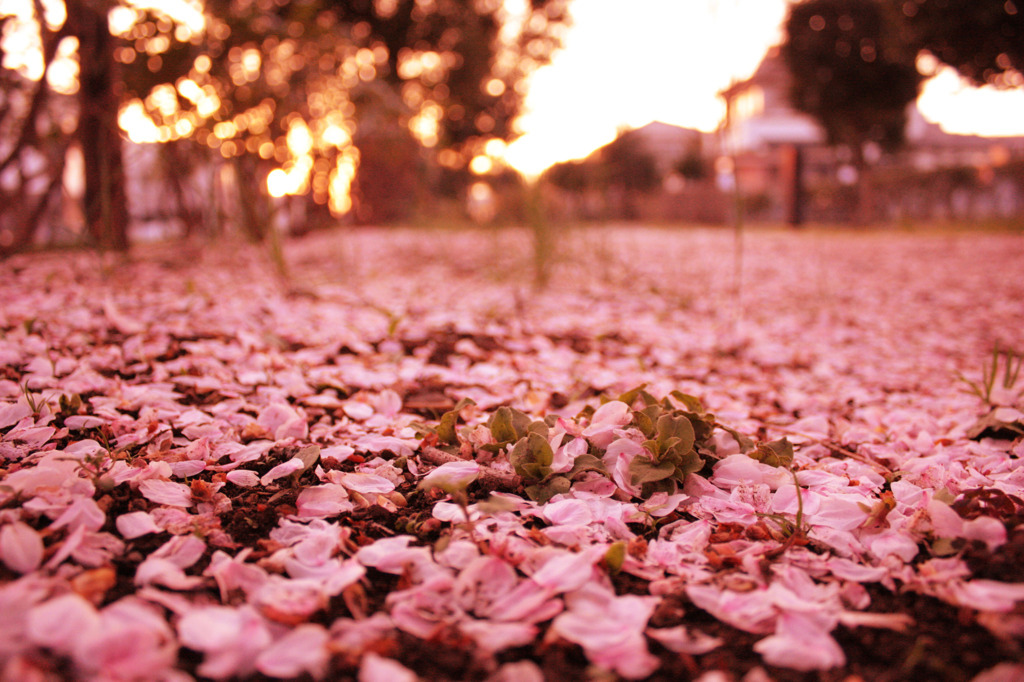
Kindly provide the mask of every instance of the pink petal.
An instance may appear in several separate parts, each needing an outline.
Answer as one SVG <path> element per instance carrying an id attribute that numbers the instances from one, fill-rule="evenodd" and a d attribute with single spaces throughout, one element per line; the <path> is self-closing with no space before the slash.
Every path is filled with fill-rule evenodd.
<path id="1" fill-rule="evenodd" d="M 81 527 L 93 531 L 97 531 L 106 523 L 106 516 L 93 499 L 88 497 L 77 498 L 49 527 L 53 529 L 66 527 L 72 530 Z"/>
<path id="2" fill-rule="evenodd" d="M 356 421 L 362 421 L 367 419 L 373 415 L 374 411 L 373 407 L 363 402 L 357 401 L 349 401 L 344 405 L 343 410 L 347 416 Z"/>
<path id="3" fill-rule="evenodd" d="M 828 629 L 820 618 L 816 618 L 811 614 L 788 612 L 779 617 L 776 633 L 754 644 L 754 650 L 761 654 L 767 664 L 801 671 L 826 670 L 844 665 L 846 661 L 844 653 L 837 643 L 828 633 Z"/>
<path id="4" fill-rule="evenodd" d="M 329 636 L 325 628 L 321 625 L 305 623 L 292 630 L 261 652 L 256 662 L 256 669 L 267 676 L 278 678 L 295 678 L 307 673 L 315 679 L 319 679 L 325 674 L 330 656 L 327 647 Z"/>
<path id="5" fill-rule="evenodd" d="M 246 469 L 236 469 L 226 473 L 226 479 L 230 482 L 240 487 L 249 488 L 259 485 L 260 481 L 260 477 L 256 472 Z"/>
<path id="6" fill-rule="evenodd" d="M 236 676 L 243 677 L 253 673 L 258 655 L 271 643 L 271 635 L 263 618 L 250 605 L 237 608 L 217 606 L 197 608 L 187 613 L 178 621 L 177 628 L 180 642 L 185 646 L 205 653 L 204 661 L 198 668 L 199 675 L 219 679 Z"/>
<path id="7" fill-rule="evenodd" d="M 290 422 L 300 418 L 299 413 L 289 405 L 285 403 L 274 403 L 267 406 L 261 410 L 257 418 L 257 424 L 266 428 L 269 432 L 273 434 Z"/>
<path id="8" fill-rule="evenodd" d="M 28 614 L 27 633 L 30 640 L 38 646 L 47 647 L 64 654 L 70 654 L 81 637 L 96 630 L 100 624 L 100 617 L 93 605 L 77 594 L 71 593 L 57 597 L 37 606 Z"/>
<path id="9" fill-rule="evenodd" d="M 629 423 L 631 419 L 630 407 L 618 400 L 606 403 L 597 409 L 592 417 L 590 425 L 583 430 L 582 434 L 594 445 L 599 448 L 606 448 L 616 437 L 615 431 Z"/>
<path id="10" fill-rule="evenodd" d="M 343 462 L 356 452 L 353 447 L 346 445 L 336 445 L 334 446 L 326 447 L 321 449 L 321 459 L 333 459 L 339 462 Z"/>
<path id="11" fill-rule="evenodd" d="M 551 502 L 545 505 L 542 511 L 542 515 L 550 524 L 588 524 L 593 520 L 593 516 L 586 502 L 578 499 L 566 499 L 555 502 Z"/>
<path id="12" fill-rule="evenodd" d="M 169 560 L 157 557 L 150 556 L 137 566 L 134 579 L 135 584 L 140 586 L 159 585 L 175 590 L 189 590 L 202 585 L 206 582 L 202 577 L 186 575 L 181 567 Z"/>
<path id="13" fill-rule="evenodd" d="M 355 506 L 349 498 L 347 491 L 343 486 L 334 484 L 327 484 L 304 488 L 297 498 L 296 505 L 299 516 L 303 518 L 320 518 L 333 517 L 352 510 Z"/>
<path id="14" fill-rule="evenodd" d="M 707 653 L 725 643 L 721 637 L 714 637 L 698 631 L 690 632 L 686 626 L 679 626 L 659 629 L 651 628 L 645 633 L 654 639 L 671 651 L 693 655 L 701 655 Z"/>
<path id="15" fill-rule="evenodd" d="M 606 589 L 591 583 L 566 597 L 567 611 L 559 615 L 552 623 L 551 629 L 563 637 L 582 646 L 588 658 L 595 663 L 608 667 L 628 679 L 638 679 L 650 675 L 659 665 L 658 659 L 649 653 L 643 630 L 658 601 L 657 597 L 643 597 L 632 595 L 618 597 Z"/>
<path id="16" fill-rule="evenodd" d="M 26 402 L 20 402 L 16 403 L 8 403 L 0 404 L 0 429 L 9 427 L 32 415 L 32 411 Z"/>
<path id="17" fill-rule="evenodd" d="M 374 474 L 360 473 L 346 473 L 341 476 L 340 483 L 346 488 L 362 494 L 384 493 L 393 491 L 395 487 L 394 483 L 386 478 Z"/>
<path id="18" fill-rule="evenodd" d="M 173 537 L 152 553 L 150 556 L 165 559 L 182 568 L 188 568 L 197 562 L 205 553 L 207 546 L 203 540 L 194 535 L 183 535 Z"/>
<path id="19" fill-rule="evenodd" d="M 191 489 L 186 485 L 170 481 L 150 479 L 139 482 L 139 490 L 142 495 L 153 502 L 174 507 L 189 507 L 193 505 Z"/>
<path id="20" fill-rule="evenodd" d="M 265 486 L 278 479 L 288 476 L 305 468 L 304 462 L 297 457 L 295 457 L 287 461 L 277 465 L 271 469 L 261 477 L 260 481 L 261 485 Z"/>
<path id="21" fill-rule="evenodd" d="M 17 521 L 3 527 L 0 531 L 0 558 L 7 567 L 16 572 L 23 574 L 36 570 L 41 564 L 44 551 L 44 544 L 42 538 L 33 528 L 22 522 Z"/>
<path id="22" fill-rule="evenodd" d="M 593 546 L 582 552 L 560 552 L 550 559 L 538 570 L 532 576 L 533 581 L 542 586 L 555 592 L 565 592 L 578 589 L 592 580 L 593 572 L 593 567 L 604 555 L 606 548 L 602 546 Z"/>
<path id="23" fill-rule="evenodd" d="M 527 645 L 532 642 L 537 635 L 538 627 L 526 623 L 510 622 L 498 622 L 483 620 L 466 620 L 459 623 L 459 630 L 474 640 L 475 644 L 484 652 L 491 654 L 510 648 Z"/>
<path id="24" fill-rule="evenodd" d="M 435 487 L 450 493 L 463 489 L 476 479 L 479 475 L 480 469 L 479 465 L 473 461 L 456 461 L 443 464 L 434 469 L 420 481 L 419 487 L 427 489 Z"/>
<path id="25" fill-rule="evenodd" d="M 417 446 L 418 442 L 411 440 L 406 440 L 392 436 L 387 436 L 372 434 L 358 438 L 354 443 L 356 450 L 370 452 L 376 454 L 386 451 L 390 451 L 401 457 L 410 457 L 413 453 L 413 448 Z"/>
<path id="26" fill-rule="evenodd" d="M 358 682 L 418 682 L 419 678 L 416 674 L 396 661 L 382 657 L 375 653 L 371 652 L 363 656 L 358 676 Z"/>

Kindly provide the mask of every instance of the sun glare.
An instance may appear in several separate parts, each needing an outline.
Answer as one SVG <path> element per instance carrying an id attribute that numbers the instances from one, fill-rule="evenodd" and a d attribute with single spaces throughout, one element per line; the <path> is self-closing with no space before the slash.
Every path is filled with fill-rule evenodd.
<path id="1" fill-rule="evenodd" d="M 611 141 L 622 127 L 638 127 L 655 120 L 705 131 L 715 130 L 725 111 L 718 92 L 753 73 L 768 48 L 780 42 L 787 0 L 652 0 L 630 5 L 602 0 L 574 0 L 571 9 L 575 21 L 565 38 L 565 48 L 531 77 L 525 111 L 518 123 L 523 135 L 508 147 L 507 161 L 526 176 L 536 176 L 554 162 L 578 158 Z M 966 87 L 950 69 L 927 83 L 918 105 L 925 116 L 951 132 L 997 135 L 1024 135 L 1024 90 L 999 91 Z"/>
<path id="2" fill-rule="evenodd" d="M 440 149 L 436 159 L 445 168 L 466 168 L 479 177 L 510 166 L 533 178 L 553 163 L 584 156 L 614 139 L 621 129 L 639 127 L 653 120 L 708 131 L 716 129 L 724 112 L 718 92 L 753 73 L 767 49 L 780 41 L 787 0 L 649 0 L 629 5 L 608 0 L 572 0 L 573 24 L 564 35 L 564 49 L 555 53 L 553 61 L 513 87 L 526 91 L 525 110 L 514 125 L 522 135 L 510 145 L 496 138 L 460 150 Z M 360 159 L 352 141 L 354 106 L 347 98 L 347 90 L 376 79 L 390 55 L 380 44 L 335 54 L 339 87 L 310 95 L 308 120 L 293 119 L 282 129 L 268 131 L 275 118 L 274 101 L 268 98 L 243 111 L 225 113 L 209 56 L 198 56 L 187 73 L 175 83 L 156 87 L 144 99 L 124 103 L 117 120 L 131 141 L 139 143 L 165 142 L 191 136 L 227 158 L 250 151 L 279 166 L 267 180 L 267 189 L 276 196 L 313 191 L 313 199 L 343 213 L 351 206 L 350 186 Z M 114 57 L 124 63 L 162 58 L 174 40 L 195 41 L 206 33 L 215 38 L 229 28 L 224 24 L 204 19 L 202 0 L 122 0 L 108 12 L 110 32 L 125 39 Z M 923 115 L 951 132 L 1002 135 L 1024 135 L 1024 88 L 1010 91 L 968 87 L 951 69 L 943 68 L 926 84 L 918 104 Z M 0 0 L 0 16 L 5 18 L 0 45 L 4 66 L 34 80 L 44 79 L 57 92 L 70 95 L 77 91 L 79 68 L 76 39 L 65 36 L 44 73 L 37 21 L 56 31 L 67 19 L 62 0 L 40 0 L 38 19 L 32 0 Z M 451 54 L 414 47 L 398 52 L 396 68 L 405 82 L 400 96 L 413 113 L 404 124 L 425 148 L 439 146 L 442 120 L 467 115 L 457 106 L 444 109 L 439 93 L 454 65 Z M 290 63 L 304 59 L 295 40 L 282 36 L 271 48 L 234 47 L 227 55 L 229 77 L 236 87 L 278 86 L 287 83 Z M 499 78 L 487 78 L 479 86 L 488 96 L 501 97 L 509 85 Z M 527 0 L 504 0 L 512 22 L 525 20 Z M 495 119 L 484 112 L 471 121 L 484 137 L 495 129 Z M 156 32 L 144 25 L 147 12 L 154 12 L 165 26 Z M 392 0 L 376 0 L 380 8 L 398 7 Z"/>
<path id="3" fill-rule="evenodd" d="M 150 10 L 168 17 L 187 30 L 188 36 L 176 36 L 177 38 L 187 40 L 193 35 L 200 35 L 205 29 L 205 20 L 202 3 L 197 0 L 127 0 L 126 4 L 140 10 Z"/>
<path id="4" fill-rule="evenodd" d="M 470 168 L 471 172 L 477 175 L 484 175 L 490 172 L 493 168 L 494 164 L 491 158 L 485 155 L 478 155 L 473 158 L 470 163 Z"/>

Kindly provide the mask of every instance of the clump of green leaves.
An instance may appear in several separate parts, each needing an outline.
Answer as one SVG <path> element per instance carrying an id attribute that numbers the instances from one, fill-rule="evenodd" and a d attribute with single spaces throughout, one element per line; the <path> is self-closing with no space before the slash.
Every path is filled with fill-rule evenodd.
<path id="1" fill-rule="evenodd" d="M 639 496 L 646 500 L 657 492 L 675 493 L 688 474 L 703 472 L 720 458 L 714 437 L 716 430 L 723 430 L 738 443 L 740 451 L 753 458 L 771 465 L 792 468 L 793 446 L 785 439 L 756 445 L 751 439 L 717 422 L 714 416 L 706 411 L 698 398 L 676 391 L 659 399 L 640 386 L 611 399 L 628 405 L 628 421 L 621 428 L 632 433 L 631 439 L 642 446 L 643 451 L 632 459 L 628 472 L 629 484 L 639 490 Z M 507 453 L 509 463 L 522 480 L 525 492 L 532 500 L 543 503 L 556 495 L 568 492 L 576 479 L 588 471 L 612 478 L 605 461 L 606 450 L 590 441 L 587 452 L 575 456 L 571 470 L 556 472 L 552 469 L 555 453 L 551 445 L 552 431 L 560 417 L 551 414 L 540 420 L 510 406 L 501 406 L 494 411 L 483 425 L 490 431 L 492 441 L 475 447 L 496 457 Z M 463 450 L 469 439 L 470 427 L 457 428 L 461 410 L 475 403 L 464 398 L 451 410 L 442 415 L 436 428 L 425 430 L 433 433 L 439 448 L 453 453 Z M 576 425 L 582 429 L 596 412 L 589 405 L 575 417 Z"/>
<path id="2" fill-rule="evenodd" d="M 657 492 L 674 493 L 687 474 L 700 471 L 706 462 L 701 454 L 710 455 L 715 452 L 711 440 L 715 426 L 714 417 L 706 413 L 698 398 L 676 391 L 670 394 L 675 403 L 668 397 L 659 400 L 641 386 L 620 396 L 619 400 L 633 408 L 631 425 L 639 430 L 646 439 L 642 442 L 646 454 L 634 458 L 629 466 L 630 484 L 641 488 L 641 496 L 647 498 Z"/>
<path id="3" fill-rule="evenodd" d="M 450 410 L 442 415 L 438 427 L 434 430 L 440 444 L 444 445 L 457 447 L 459 443 L 458 433 L 456 428 L 461 411 L 465 408 L 477 404 L 471 398 L 463 398 Z"/>
<path id="4" fill-rule="evenodd" d="M 795 455 L 793 445 L 789 442 L 787 438 L 783 438 L 765 443 L 759 444 L 752 450 L 747 453 L 751 458 L 774 467 L 779 467 L 791 469 Z"/>
<path id="5" fill-rule="evenodd" d="M 488 425 L 497 443 L 488 447 L 502 447 L 510 442 L 509 460 L 517 474 L 524 480 L 526 494 L 535 501 L 544 503 L 556 495 L 568 492 L 575 477 L 586 471 L 597 471 L 607 474 L 603 461 L 589 453 L 577 457 L 571 470 L 563 473 L 555 473 L 551 467 L 555 456 L 550 444 L 550 428 L 558 417 L 550 416 L 543 420 L 530 420 L 527 414 L 511 408 L 503 407 L 498 409 L 489 421 Z"/>

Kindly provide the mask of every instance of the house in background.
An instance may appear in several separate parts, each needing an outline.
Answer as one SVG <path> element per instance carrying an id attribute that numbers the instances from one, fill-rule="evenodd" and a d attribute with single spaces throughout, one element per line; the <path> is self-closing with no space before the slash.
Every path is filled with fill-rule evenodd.
<path id="1" fill-rule="evenodd" d="M 849 218 L 856 205 L 856 172 L 840 150 L 825 146 L 825 133 L 813 118 L 796 110 L 789 102 L 790 76 L 778 47 L 771 48 L 753 75 L 721 92 L 727 111 L 720 129 L 721 153 L 732 167 L 730 179 L 738 183 L 747 214 L 754 219 L 797 224 L 805 220 L 833 222 Z M 925 119 L 913 103 L 908 114 L 905 149 L 893 155 L 883 155 L 877 148 L 865 151 L 871 165 L 872 217 L 879 220 L 920 219 L 926 220 L 1011 218 L 1024 214 L 1024 137 L 998 138 L 950 134 Z"/>
<path id="2" fill-rule="evenodd" d="M 774 221 L 803 222 L 802 180 L 808 155 L 822 162 L 830 163 L 819 150 L 826 150 L 824 132 L 810 116 L 796 110 L 789 102 L 790 75 L 781 57 L 779 49 L 775 47 L 768 52 L 753 75 L 747 80 L 735 83 L 719 94 L 726 102 L 726 114 L 720 128 L 721 153 L 728 162 L 718 166 L 724 172 L 723 183 L 736 183 L 744 200 L 746 211 L 753 217 Z"/>

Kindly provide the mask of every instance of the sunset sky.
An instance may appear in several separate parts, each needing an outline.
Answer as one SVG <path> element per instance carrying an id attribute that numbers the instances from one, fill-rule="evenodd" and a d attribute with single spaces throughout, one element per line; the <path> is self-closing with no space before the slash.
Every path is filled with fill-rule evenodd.
<path id="1" fill-rule="evenodd" d="M 571 9 L 575 24 L 568 32 L 563 50 L 555 56 L 552 64 L 535 73 L 527 100 L 528 111 L 520 122 L 525 134 L 508 149 L 508 161 L 527 174 L 538 173 L 552 163 L 582 156 L 611 140 L 621 126 L 638 127 L 654 120 L 710 131 L 716 128 L 725 110 L 717 94 L 734 80 L 751 76 L 767 49 L 781 40 L 781 25 L 786 9 L 786 0 L 635 0 L 627 4 L 617 0 L 573 0 Z M 949 132 L 992 134 L 1024 134 L 1024 91 L 1003 92 L 965 87 L 956 74 L 949 69 L 927 84 L 918 103 L 926 119 L 940 123 Z"/>

